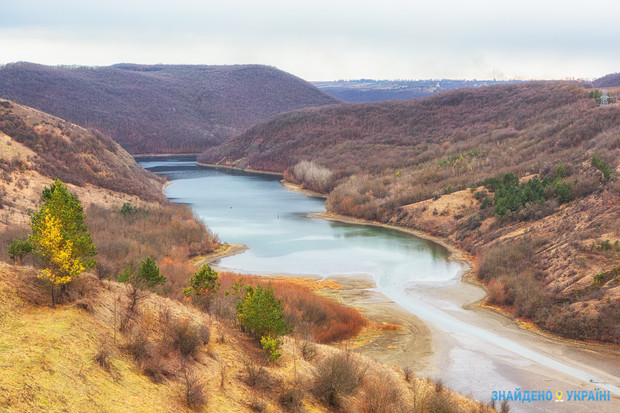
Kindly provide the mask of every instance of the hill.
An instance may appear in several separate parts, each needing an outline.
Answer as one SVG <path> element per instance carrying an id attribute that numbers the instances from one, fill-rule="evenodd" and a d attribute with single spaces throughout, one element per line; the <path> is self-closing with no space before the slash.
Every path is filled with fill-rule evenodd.
<path id="1" fill-rule="evenodd" d="M 227 293 L 241 276 L 227 273 L 217 275 L 222 287 L 207 302 L 185 298 L 183 291 L 200 262 L 223 255 L 226 247 L 184 206 L 170 203 L 161 195 L 162 182 L 136 165 L 130 155 L 107 137 L 27 107 L 3 99 L 0 104 L 0 261 L 8 261 L 7 246 L 11 238 L 28 235 L 28 209 L 39 209 L 43 190 L 59 173 L 84 207 L 88 229 L 98 250 L 96 269 L 81 274 L 57 292 L 57 307 L 50 308 L 50 284 L 40 276 L 41 263 L 30 255 L 23 259 L 24 266 L 0 262 L 0 410 L 17 411 L 163 411 L 298 411 L 327 412 L 346 405 L 361 411 L 389 411 L 414 408 L 459 412 L 489 412 L 495 410 L 445 389 L 442 382 L 414 377 L 411 369 L 392 369 L 351 352 L 320 344 L 339 342 L 346 348 L 364 343 L 379 346 L 371 341 L 399 327 L 392 324 L 370 322 L 354 309 L 315 294 L 314 290 L 334 287 L 335 283 L 271 277 L 268 281 L 278 297 L 282 297 L 284 314 L 288 323 L 294 323 L 293 336 L 284 338 L 278 363 L 269 362 L 258 342 L 239 328 L 235 295 Z M 157 294 L 133 289 L 114 280 L 121 271 L 149 256 L 153 258 L 167 279 Z M 248 285 L 266 284 L 265 277 L 242 276 Z M 338 381 L 329 372 L 336 371 Z"/>
<path id="2" fill-rule="evenodd" d="M 132 154 L 169 153 L 198 153 L 210 146 L 224 142 L 252 125 L 280 113 L 305 107 L 332 104 L 338 101 L 303 80 L 272 67 L 252 65 L 226 66 L 143 65 L 121 64 L 105 67 L 55 67 L 26 63 L 15 63 L 0 67 L 0 97 L 41 110 L 85 127 L 94 128 L 113 139 Z"/>
<path id="3" fill-rule="evenodd" d="M 217 237 L 208 231 L 203 223 L 195 218 L 189 208 L 170 203 L 162 193 L 163 181 L 155 175 L 142 169 L 127 152 L 109 138 L 96 131 L 85 129 L 45 113 L 5 100 L 0 100 L 0 246 L 0 259 L 8 259 L 5 247 L 10 240 L 28 234 L 30 219 L 27 212 L 38 208 L 43 188 L 49 186 L 55 178 L 61 179 L 80 199 L 86 212 L 87 222 L 99 251 L 99 271 L 102 277 L 114 276 L 127 264 L 135 264 L 149 255 L 158 260 L 169 258 L 179 260 L 209 252 L 218 247 Z M 125 213 L 120 214 L 126 204 Z"/>
<path id="4" fill-rule="evenodd" d="M 620 87 L 620 73 L 612 73 L 614 74 L 609 74 L 592 82 L 593 87 L 599 88 L 608 87 Z"/>
<path id="5" fill-rule="evenodd" d="M 0 408 L 12 411 L 62 411 L 69 412 L 98 411 L 105 412 L 128 411 L 178 412 L 189 411 L 284 412 L 291 411 L 328 412 L 340 405 L 349 406 L 346 411 L 376 411 L 385 412 L 416 407 L 425 411 L 470 412 L 491 412 L 495 410 L 445 389 L 442 384 L 404 374 L 355 354 L 296 338 L 284 339 L 281 357 L 276 364 L 267 362 L 255 342 L 228 321 L 177 301 L 150 294 L 141 300 L 139 311 L 127 314 L 127 290 L 123 285 L 84 274 L 71 285 L 71 293 L 66 302 L 54 310 L 43 304 L 50 298 L 33 268 L 0 264 L 0 302 L 3 308 L 0 318 L 0 366 Z M 320 372 L 330 367 L 331 360 L 338 360 L 337 381 Z M 330 402 L 319 389 L 332 383 L 338 397 Z"/>
<path id="6" fill-rule="evenodd" d="M 490 287 L 489 302 L 537 323 L 542 328 L 570 338 L 593 339 L 620 343 L 620 243 L 620 185 L 616 180 L 620 165 L 620 107 L 616 104 L 600 107 L 589 91 L 571 82 L 534 82 L 451 91 L 411 101 L 336 105 L 284 114 L 249 129 L 229 143 L 209 150 L 199 157 L 200 162 L 284 173 L 288 180 L 327 194 L 327 212 L 413 228 L 442 237 L 470 252 L 478 264 L 478 277 Z"/>
<path id="7" fill-rule="evenodd" d="M 385 80 L 361 79 L 357 80 L 321 81 L 312 82 L 315 86 L 329 94 L 346 102 L 356 103 L 385 101 L 386 100 L 409 100 L 415 98 L 423 97 L 450 90 L 467 87 L 477 87 L 500 84 L 513 83 L 517 81 L 477 80 L 454 80 L 450 79 L 406 80 L 389 81 Z"/>

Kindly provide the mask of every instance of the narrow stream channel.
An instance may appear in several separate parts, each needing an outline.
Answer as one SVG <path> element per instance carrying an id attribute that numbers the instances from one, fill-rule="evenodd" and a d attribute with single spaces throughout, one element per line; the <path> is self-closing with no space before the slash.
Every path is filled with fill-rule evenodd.
<path id="1" fill-rule="evenodd" d="M 376 281 L 376 290 L 425 321 L 432 328 L 435 351 L 433 371 L 423 373 L 441 377 L 448 387 L 481 400 L 490 400 L 493 391 L 552 391 L 554 401 L 512 402 L 510 411 L 620 411 L 619 364 L 617 354 L 597 353 L 588 349 L 533 334 L 483 312 L 465 310 L 461 307 L 469 300 L 483 295 L 479 287 L 465 284 L 460 281 L 463 264 L 449 260 L 449 252 L 441 246 L 399 231 L 379 227 L 338 223 L 308 217 L 309 213 L 324 212 L 323 200 L 286 190 L 275 177 L 237 172 L 226 172 L 198 166 L 191 161 L 172 159 L 142 160 L 141 165 L 155 173 L 167 175 L 171 183 L 166 189 L 166 196 L 175 202 L 189 204 L 197 215 L 225 242 L 246 244 L 249 249 L 245 253 L 222 259 L 219 265 L 236 272 L 259 274 L 305 274 L 323 277 L 369 275 Z M 611 401 L 555 402 L 557 391 L 563 391 L 565 401 L 569 391 L 596 391 L 610 391 Z"/>

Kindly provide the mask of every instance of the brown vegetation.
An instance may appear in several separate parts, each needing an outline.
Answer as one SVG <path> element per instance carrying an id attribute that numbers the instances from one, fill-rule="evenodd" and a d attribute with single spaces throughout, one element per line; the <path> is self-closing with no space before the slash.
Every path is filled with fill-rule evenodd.
<path id="1" fill-rule="evenodd" d="M 358 335 L 368 321 L 354 309 L 341 304 L 334 300 L 318 295 L 308 287 L 300 284 L 288 281 L 284 278 L 270 279 L 269 282 L 278 298 L 282 300 L 287 322 L 295 325 L 294 333 L 318 343 L 331 343 L 352 338 Z M 234 313 L 234 301 L 224 293 L 230 290 L 234 283 L 241 279 L 245 285 L 254 285 L 265 282 L 264 278 L 259 276 L 243 275 L 224 272 L 219 274 L 221 285 L 220 289 L 212 301 L 213 311 L 224 317 L 231 317 Z M 304 351 L 307 357 L 312 358 L 312 350 L 308 348 Z"/>
<path id="2" fill-rule="evenodd" d="M 493 262 L 493 247 L 520 250 L 518 239 L 526 234 L 529 240 L 538 240 L 531 251 L 521 251 L 524 268 L 518 269 L 505 262 L 489 277 L 482 268 L 481 276 L 490 286 L 492 303 L 510 307 L 516 315 L 538 321 L 540 326 L 567 336 L 617 341 L 618 319 L 603 321 L 597 314 L 613 314 L 620 301 L 620 290 L 608 275 L 617 265 L 618 254 L 611 246 L 620 236 L 620 185 L 617 181 L 620 155 L 620 106 L 600 107 L 587 89 L 570 82 L 531 82 L 453 91 L 407 102 L 385 102 L 373 104 L 349 104 L 302 110 L 278 116 L 263 124 L 255 126 L 229 143 L 209 150 L 198 158 L 204 163 L 218 163 L 285 173 L 288 179 L 296 181 L 294 166 L 301 160 L 330 169 L 333 182 L 326 204 L 328 212 L 412 228 L 445 238 L 473 255 L 485 255 L 484 262 Z M 496 194 L 497 184 L 508 172 L 519 178 L 524 186 Z M 527 183 L 535 176 L 540 184 L 536 195 L 529 191 L 536 185 Z M 567 325 L 580 319 L 586 320 L 578 326 Z M 544 313 L 553 309 L 553 316 Z"/>
<path id="3" fill-rule="evenodd" d="M 219 239 L 205 227 L 204 223 L 196 219 L 189 207 L 176 204 L 153 205 L 135 213 L 121 214 L 119 209 L 115 210 L 94 205 L 86 210 L 86 222 L 99 252 L 98 257 L 100 275 L 104 278 L 117 276 L 128 264 L 136 266 L 146 257 L 150 256 L 163 266 L 163 272 L 173 274 L 179 272 L 183 275 L 169 277 L 172 278 L 164 288 L 177 294 L 186 286 L 191 267 L 184 265 L 174 266 L 173 263 L 187 263 L 190 258 L 214 251 L 219 245 Z"/>
<path id="4" fill-rule="evenodd" d="M 91 274 L 84 274 L 69 286 L 69 292 L 55 311 L 48 307 L 47 292 L 32 268 L 10 266 L 0 262 L 0 301 L 4 305 L 0 317 L 0 336 L 6 351 L 0 354 L 0 361 L 4 367 L 0 373 L 0 408 L 19 411 L 60 410 L 73 412 L 90 410 L 127 411 L 147 409 L 151 411 L 250 411 L 258 409 L 273 411 L 332 411 L 336 400 L 345 412 L 386 412 L 396 406 L 408 409 L 430 406 L 440 397 L 446 412 L 487 412 L 491 409 L 445 389 L 437 396 L 434 384 L 415 377 L 409 384 L 388 368 L 357 355 L 314 344 L 318 356 L 312 361 L 303 361 L 293 339 L 284 340 L 283 356 L 277 364 L 266 363 L 256 344 L 229 323 L 175 301 L 151 294 L 143 301 L 134 318 L 124 330 L 120 324 L 129 304 L 123 286 L 111 281 L 100 280 Z M 91 302 L 90 310 L 86 311 L 75 305 L 80 297 L 88 297 Z M 336 370 L 343 380 L 336 380 L 321 372 Z M 317 395 L 313 390 L 322 386 L 329 391 Z M 210 335 L 218 336 L 218 340 L 209 340 Z"/>
<path id="5" fill-rule="evenodd" d="M 220 66 L 145 65 L 122 64 L 106 67 L 53 67 L 21 62 L 0 67 L 0 96 L 49 113 L 85 127 L 95 128 L 116 141 L 132 154 L 167 153 L 197 153 L 210 146 L 224 142 L 252 125 L 280 113 L 305 107 L 331 104 L 339 101 L 301 79 L 271 67 L 254 65 Z"/>
<path id="6" fill-rule="evenodd" d="M 53 179 L 58 178 L 64 182 L 80 186 L 91 185 L 115 191 L 138 196 L 145 201 L 164 201 L 161 189 L 162 179 L 140 167 L 127 152 L 109 138 L 94 130 L 88 130 L 41 112 L 7 101 L 0 101 L 6 104 L 0 106 L 0 131 L 9 136 L 13 142 L 17 142 L 31 150 L 30 155 L 18 154 L 0 165 L 3 171 L 34 169 L 42 175 Z"/>

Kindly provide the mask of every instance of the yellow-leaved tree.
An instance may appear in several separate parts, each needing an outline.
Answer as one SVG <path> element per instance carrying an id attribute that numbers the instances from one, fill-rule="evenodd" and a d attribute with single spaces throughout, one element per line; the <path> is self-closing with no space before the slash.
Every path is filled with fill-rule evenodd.
<path id="1" fill-rule="evenodd" d="M 52 303 L 54 308 L 56 303 L 55 285 L 65 286 L 85 270 L 95 265 L 94 256 L 97 252 L 90 235 L 84 222 L 85 218 L 81 204 L 75 195 L 68 192 L 66 187 L 60 180 L 56 180 L 50 187 L 43 190 L 42 198 L 43 202 L 39 210 L 31 213 L 31 222 L 32 234 L 29 239 L 34 248 L 35 252 L 43 258 L 46 266 L 38 276 L 51 281 Z"/>

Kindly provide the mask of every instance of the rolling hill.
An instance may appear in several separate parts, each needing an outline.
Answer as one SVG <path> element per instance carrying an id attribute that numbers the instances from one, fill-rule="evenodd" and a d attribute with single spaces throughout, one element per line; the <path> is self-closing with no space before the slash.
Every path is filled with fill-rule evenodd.
<path id="1" fill-rule="evenodd" d="M 0 259 L 7 259 L 6 245 L 13 239 L 29 234 L 29 210 L 37 210 L 43 188 L 47 187 L 57 178 L 61 179 L 81 201 L 86 213 L 86 220 L 98 249 L 99 273 L 103 276 L 114 276 L 127 264 L 135 264 L 149 255 L 158 260 L 173 257 L 176 261 L 209 252 L 218 247 L 217 237 L 208 231 L 203 223 L 195 218 L 189 208 L 170 203 L 163 194 L 162 189 L 164 183 L 161 178 L 141 168 L 129 154 L 111 139 L 96 131 L 86 129 L 40 111 L 5 100 L 0 100 L 0 246 Z M 120 214 L 124 204 L 130 206 L 128 213 Z"/>
<path id="2" fill-rule="evenodd" d="M 609 74 L 592 82 L 593 87 L 601 88 L 608 87 L 620 87 L 620 73 L 612 73 L 614 74 Z"/>
<path id="3" fill-rule="evenodd" d="M 113 139 L 132 154 L 180 153 L 198 153 L 210 146 L 224 142 L 254 124 L 265 120 L 277 114 L 301 108 L 336 103 L 338 100 L 322 92 L 307 82 L 272 67 L 254 65 L 220 66 L 158 65 L 148 66 L 129 64 L 119 64 L 107 67 L 54 67 L 28 63 L 15 63 L 0 67 L 0 97 L 38 109 L 82 126 L 96 129 Z"/>
<path id="4" fill-rule="evenodd" d="M 253 127 L 228 143 L 208 150 L 198 158 L 200 162 L 283 173 L 288 180 L 327 194 L 327 212 L 414 228 L 446 239 L 470 252 L 478 265 L 478 277 L 490 287 L 489 302 L 537 323 L 542 328 L 567 337 L 620 342 L 620 185 L 617 181 L 620 165 L 620 105 L 612 104 L 601 108 L 589 90 L 571 82 L 532 82 L 451 91 L 409 101 L 334 105 L 322 108 L 306 109 L 284 114 Z"/>
<path id="5" fill-rule="evenodd" d="M 369 342 L 382 335 L 381 324 L 368 321 L 354 309 L 313 293 L 315 289 L 334 287 L 333 282 L 270 278 L 269 283 L 283 300 L 287 318 L 301 327 L 283 340 L 278 363 L 269 363 L 256 340 L 238 328 L 234 295 L 227 293 L 241 276 L 229 273 L 218 275 L 222 287 L 212 299 L 209 313 L 202 311 L 207 304 L 184 296 L 183 291 L 197 267 L 189 259 L 206 255 L 222 245 L 184 205 L 172 204 L 162 196 L 162 180 L 140 168 L 129 154 L 109 138 L 34 109 L 0 99 L 0 261 L 10 261 L 6 246 L 14 237 L 28 234 L 28 209 L 39 209 L 43 189 L 59 176 L 84 207 L 88 229 L 98 250 L 96 269 L 80 274 L 58 292 L 57 306 L 50 308 L 50 284 L 40 276 L 41 262 L 31 256 L 15 259 L 25 266 L 0 262 L 0 411 L 150 411 L 167 412 L 200 411 L 291 411 L 330 412 L 341 403 L 375 411 L 378 404 L 388 411 L 417 408 L 468 413 L 496 411 L 491 408 L 445 388 L 442 382 L 415 377 L 411 370 L 400 371 L 361 356 L 322 344 L 339 339 L 352 343 Z M 114 280 L 116 275 L 148 256 L 156 260 L 166 280 L 159 294 L 131 288 Z M 327 374 L 331 360 L 344 364 L 355 383 L 349 390 L 336 390 L 329 398 L 322 389 L 333 383 Z M 263 277 L 243 275 L 244 282 L 254 285 L 265 281 Z M 370 338 L 356 337 L 363 327 Z"/>

